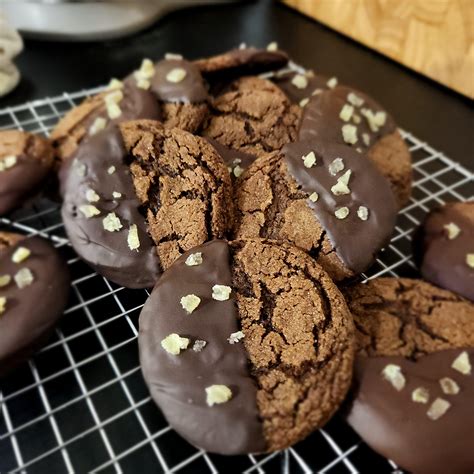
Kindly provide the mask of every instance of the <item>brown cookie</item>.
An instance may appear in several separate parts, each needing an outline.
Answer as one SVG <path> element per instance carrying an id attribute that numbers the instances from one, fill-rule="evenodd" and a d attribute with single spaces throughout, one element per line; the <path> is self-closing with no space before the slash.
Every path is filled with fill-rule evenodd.
<path id="1" fill-rule="evenodd" d="M 175 127 L 193 133 L 197 131 L 209 113 L 209 97 L 206 84 L 198 68 L 192 63 L 185 60 L 177 59 L 167 59 L 157 62 L 154 66 L 153 75 L 150 80 L 150 89 L 160 103 L 162 115 L 161 119 L 166 127 L 171 128 Z"/>
<path id="2" fill-rule="evenodd" d="M 279 69 L 288 63 L 288 57 L 285 52 L 277 50 L 260 49 L 252 47 L 245 48 L 234 49 L 219 55 L 206 58 L 199 59 L 193 62 L 208 80 L 227 79 L 248 75 L 255 75 L 264 72 Z"/>
<path id="3" fill-rule="evenodd" d="M 66 305 L 69 292 L 69 275 L 67 266 L 49 242 L 38 237 L 27 237 L 17 234 L 0 232 L 0 376 L 4 375 L 25 360 L 41 345 L 47 340 Z"/>
<path id="4" fill-rule="evenodd" d="M 415 249 L 415 258 L 419 263 L 422 276 L 427 280 L 437 285 L 455 292 L 469 299 L 474 301 L 474 201 L 449 203 L 439 207 L 430 212 L 414 237 Z"/>
<path id="5" fill-rule="evenodd" d="M 269 81 L 255 77 L 245 77 L 235 81 L 221 94 L 214 99 L 210 116 L 201 132 L 204 137 L 215 140 L 221 145 L 235 151 L 242 152 L 257 157 L 268 152 L 281 149 L 285 144 L 295 140 L 300 114 L 299 107 L 290 103 L 285 94 Z M 232 166 L 232 162 L 228 160 L 227 165 Z"/>
<path id="6" fill-rule="evenodd" d="M 145 305 L 140 316 L 139 342 L 141 366 L 152 396 L 174 429 L 194 445 L 220 454 L 233 454 L 275 451 L 290 446 L 327 422 L 344 398 L 351 379 L 353 356 L 353 323 L 341 294 L 326 273 L 305 254 L 294 247 L 257 239 L 231 242 L 213 241 L 193 249 L 182 256 L 163 274 Z"/>
<path id="7" fill-rule="evenodd" d="M 435 287 L 420 280 L 380 278 L 344 290 L 344 294 L 355 320 L 358 349 L 353 398 L 348 408 L 347 421 L 371 447 L 411 472 L 437 474 L 446 472 L 469 473 L 474 465 L 474 456 L 471 448 L 474 444 L 472 400 L 474 396 L 474 379 L 472 368 L 474 361 L 474 305 L 452 293 Z"/>
<path id="8" fill-rule="evenodd" d="M 322 265 L 332 278 L 338 281 L 351 277 L 367 269 L 373 261 L 377 252 L 388 243 L 395 224 L 396 204 L 388 183 L 366 156 L 345 145 L 307 140 L 303 142 L 296 142 L 285 146 L 282 152 L 276 152 L 256 160 L 241 177 L 237 184 L 236 195 L 237 214 L 235 231 L 237 238 L 248 238 L 259 237 L 291 242 L 306 251 Z"/>
<path id="9" fill-rule="evenodd" d="M 366 152 L 369 158 L 389 181 L 400 208 L 407 204 L 411 193 L 412 174 L 410 153 L 403 139 L 397 129 L 393 119 L 379 104 L 366 94 L 346 86 L 337 86 L 312 96 L 304 108 L 303 119 L 307 122 L 307 126 L 301 132 L 299 138 L 303 140 L 309 139 L 326 141 L 349 145 L 362 152 Z"/>
<path id="10" fill-rule="evenodd" d="M 124 286 L 135 288 L 153 286 L 159 275 L 183 252 L 210 239 L 224 237 L 231 226 L 232 215 L 231 185 L 228 171 L 215 151 L 205 140 L 178 129 L 165 129 L 161 123 L 152 121 L 134 121 L 121 124 L 120 129 L 112 127 L 91 138 L 61 170 L 62 193 L 64 197 L 62 214 L 67 233 L 74 248 L 80 256 L 104 276 Z"/>
<path id="11" fill-rule="evenodd" d="M 51 139 L 57 151 L 57 155 L 61 161 L 68 159 L 75 153 L 81 143 L 84 143 L 94 135 L 99 133 L 106 127 L 110 125 L 114 126 L 123 121 L 138 119 L 152 119 L 157 120 L 161 118 L 161 111 L 152 93 L 136 86 L 131 80 L 123 82 L 112 83 L 112 88 L 96 95 L 87 98 L 79 105 L 71 109 L 58 123 L 51 133 Z"/>
<path id="12" fill-rule="evenodd" d="M 17 130 L 0 131 L 0 215 L 5 214 L 20 206 L 28 199 L 36 194 L 47 177 L 53 165 L 53 149 L 49 141 L 41 136 Z"/>
<path id="13" fill-rule="evenodd" d="M 202 77 L 197 67 L 190 62 L 180 59 L 166 59 L 153 64 L 150 60 L 144 59 L 140 68 L 121 81 L 113 80 L 107 91 L 88 98 L 78 106 L 69 111 L 60 121 L 53 131 L 51 136 L 58 150 L 59 158 L 65 159 L 73 155 L 80 143 L 102 130 L 107 126 L 138 119 L 147 119 L 160 120 L 169 128 L 177 127 L 194 133 L 208 115 L 208 93 Z"/>

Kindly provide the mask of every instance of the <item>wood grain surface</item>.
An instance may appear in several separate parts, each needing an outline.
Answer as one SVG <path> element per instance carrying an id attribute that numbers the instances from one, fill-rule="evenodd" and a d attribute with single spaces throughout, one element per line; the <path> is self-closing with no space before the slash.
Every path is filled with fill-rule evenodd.
<path id="1" fill-rule="evenodd" d="M 349 36 L 397 61 L 474 99 L 474 0 L 282 0 L 288 5 Z"/>

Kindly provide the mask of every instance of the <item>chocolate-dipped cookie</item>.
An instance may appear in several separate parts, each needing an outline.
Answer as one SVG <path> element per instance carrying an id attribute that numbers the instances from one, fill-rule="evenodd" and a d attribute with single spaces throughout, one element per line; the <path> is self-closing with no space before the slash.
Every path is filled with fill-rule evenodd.
<path id="1" fill-rule="evenodd" d="M 244 77 L 233 82 L 219 95 L 213 100 L 209 117 L 205 123 L 201 132 L 204 137 L 217 142 L 222 147 L 229 148 L 229 152 L 223 154 L 227 164 L 233 168 L 233 173 L 238 175 L 252 159 L 268 152 L 279 150 L 286 144 L 296 139 L 296 132 L 300 116 L 300 107 L 292 105 L 283 92 L 268 80 L 255 77 Z M 233 154 L 236 152 L 247 155 L 247 160 Z M 235 171 L 235 158 L 243 160 L 238 163 L 237 174 Z"/>
<path id="2" fill-rule="evenodd" d="M 256 75 L 265 72 L 279 69 L 283 67 L 287 64 L 289 59 L 286 53 L 280 50 L 272 48 L 263 49 L 252 47 L 241 47 L 243 48 L 234 49 L 218 55 L 206 58 L 195 60 L 194 63 L 202 73 L 204 77 L 212 83 L 218 81 L 223 82 L 247 75 Z"/>
<path id="3" fill-rule="evenodd" d="M 300 138 L 295 142 L 284 146 L 282 151 L 269 154 L 256 160 L 241 177 L 237 184 L 236 199 L 237 208 L 236 233 L 237 238 L 261 237 L 290 242 L 305 250 L 323 266 L 332 278 L 339 281 L 361 273 L 371 265 L 377 252 L 388 243 L 395 224 L 397 206 L 389 183 L 367 156 L 344 144 L 312 138 L 308 130 L 312 125 L 312 119 L 304 114 L 299 132 Z"/>
<path id="4" fill-rule="evenodd" d="M 232 214 L 231 187 L 229 173 L 212 146 L 203 139 L 177 129 L 166 129 L 157 121 L 135 121 L 122 123 L 119 128 L 112 127 L 93 137 L 79 149 L 74 158 L 64 164 L 60 174 L 63 198 L 62 216 L 71 243 L 79 255 L 102 275 L 124 286 L 136 288 L 153 286 L 160 274 L 183 252 L 210 239 L 224 237 L 231 224 Z"/>
<path id="5" fill-rule="evenodd" d="M 449 203 L 430 212 L 414 237 L 415 247 L 415 258 L 419 263 L 422 276 L 427 280 L 441 287 L 455 292 L 469 299 L 474 301 L 474 202 L 465 202 Z"/>
<path id="6" fill-rule="evenodd" d="M 452 293 L 418 280 L 387 278 L 380 278 L 346 289 L 344 293 L 356 325 L 358 353 L 356 359 L 353 395 L 347 409 L 347 421 L 372 448 L 408 471 L 420 474 L 471 473 L 474 466 L 474 431 L 474 411 L 472 405 L 474 394 L 474 377 L 472 369 L 474 362 L 474 305 Z"/>
<path id="7" fill-rule="evenodd" d="M 114 126 L 123 121 L 139 119 L 150 119 L 157 120 L 162 117 L 160 108 L 151 92 L 139 87 L 133 81 L 124 81 L 112 80 L 107 90 L 101 93 L 87 98 L 80 104 L 69 111 L 58 123 L 51 133 L 51 139 L 55 147 L 58 158 L 63 161 L 71 157 L 77 150 L 80 144 L 86 142 L 93 136 L 99 133 L 107 127 Z"/>
<path id="8" fill-rule="evenodd" d="M 49 141 L 41 136 L 17 130 L 0 131 L 0 215 L 5 214 L 20 206 L 27 200 L 36 194 L 47 177 L 53 165 L 53 149 Z"/>
<path id="9" fill-rule="evenodd" d="M 122 81 L 113 78 L 107 90 L 89 98 L 67 113 L 59 122 L 52 132 L 51 137 L 58 151 L 58 156 L 63 160 L 72 156 L 80 144 L 109 126 L 113 126 L 123 122 L 139 119 L 147 119 L 160 120 L 169 128 L 177 127 L 192 132 L 197 130 L 207 115 L 208 111 L 208 95 L 206 86 L 198 68 L 193 63 L 183 60 L 179 55 L 160 61 L 155 64 L 150 59 L 144 59 L 139 68 Z"/>
<path id="10" fill-rule="evenodd" d="M 410 153 L 403 139 L 397 129 L 393 118 L 375 101 L 366 94 L 346 86 L 337 86 L 323 91 L 315 95 L 309 95 L 310 99 L 304 108 L 304 114 L 306 125 L 300 131 L 300 138 L 304 140 L 319 140 L 348 145 L 361 152 L 365 152 L 378 169 L 389 181 L 400 208 L 407 204 L 411 193 L 412 174 Z"/>
<path id="11" fill-rule="evenodd" d="M 322 268 L 301 251 L 291 246 L 257 239 L 245 241 L 212 241 L 185 253 L 163 274 L 146 303 L 140 316 L 139 344 L 141 367 L 152 396 L 173 428 L 192 444 L 210 451 L 225 454 L 268 452 L 291 446 L 328 421 L 343 399 L 350 383 L 353 359 L 353 322 L 340 292 Z"/>
<path id="12" fill-rule="evenodd" d="M 10 371 L 25 360 L 46 341 L 65 308 L 69 293 L 69 275 L 67 265 L 52 246 L 44 239 L 37 237 L 26 237 L 16 234 L 0 232 L 0 377 Z"/>

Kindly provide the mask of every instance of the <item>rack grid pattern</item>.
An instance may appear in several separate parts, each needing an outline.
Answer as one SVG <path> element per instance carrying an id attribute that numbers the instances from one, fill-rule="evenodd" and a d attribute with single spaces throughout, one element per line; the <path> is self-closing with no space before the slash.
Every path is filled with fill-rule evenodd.
<path id="1" fill-rule="evenodd" d="M 12 375 L 0 380 L 0 472 L 56 473 L 89 472 L 101 473 L 154 472 L 226 472 L 264 473 L 268 472 L 299 473 L 352 473 L 363 472 L 400 473 L 395 465 L 371 451 L 337 415 L 327 426 L 292 448 L 279 453 L 228 458 L 207 453 L 188 444 L 171 429 L 151 400 L 141 377 L 137 351 L 138 316 L 147 296 L 146 290 L 129 290 L 113 284 L 94 272 L 78 258 L 70 246 L 64 231 L 57 203 L 43 199 L 30 208 L 20 210 L 8 217 L 0 218 L 0 229 L 32 235 L 40 235 L 51 240 L 68 261 L 72 277 L 70 304 L 52 340 L 31 360 Z M 473 174 L 409 133 L 401 131 L 412 153 L 414 163 L 414 187 L 410 203 L 401 211 L 391 243 L 365 276 L 416 276 L 416 269 L 411 257 L 411 234 L 431 208 L 447 201 L 473 199 Z M 89 95 L 98 92 L 98 88 L 58 96 L 0 110 L 0 129 L 17 128 L 46 135 L 64 113 Z"/>

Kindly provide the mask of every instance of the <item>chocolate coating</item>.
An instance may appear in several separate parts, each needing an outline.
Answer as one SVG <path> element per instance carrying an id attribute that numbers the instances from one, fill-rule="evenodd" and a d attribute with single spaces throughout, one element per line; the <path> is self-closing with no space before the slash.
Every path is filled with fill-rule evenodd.
<path id="1" fill-rule="evenodd" d="M 196 60 L 195 63 L 205 77 L 213 81 L 217 78 L 225 78 L 229 80 L 239 76 L 250 75 L 255 75 L 264 72 L 279 69 L 288 63 L 288 57 L 286 53 L 282 51 L 270 51 L 253 47 L 234 49 L 222 54 L 208 58 Z"/>
<path id="2" fill-rule="evenodd" d="M 155 401 L 161 408 L 170 425 L 191 443 L 209 451 L 224 454 L 236 454 L 265 451 L 262 423 L 259 418 L 256 400 L 257 387 L 249 374 L 247 355 L 243 343 L 230 344 L 227 340 L 231 334 L 239 330 L 237 309 L 233 295 L 227 301 L 217 301 L 211 298 L 212 286 L 216 284 L 231 286 L 232 280 L 229 259 L 229 247 L 227 242 L 215 240 L 195 248 L 181 256 L 161 277 L 141 312 L 139 337 L 140 359 L 145 380 Z M 232 390 L 232 397 L 228 402 L 210 407 L 206 403 L 205 388 L 215 384 L 227 385 Z M 176 333 L 191 340 L 189 347 L 178 355 L 171 355 L 162 348 L 160 342 L 171 333 Z M 190 294 L 198 295 L 201 299 L 200 306 L 189 316 L 180 305 L 180 298 Z M 184 263 L 188 255 L 197 251 L 202 252 L 203 263 L 197 266 L 188 266 Z M 199 353 L 191 349 L 195 340 L 204 340 L 208 343 Z"/>
<path id="3" fill-rule="evenodd" d="M 291 101 L 298 104 L 304 99 L 309 98 L 318 90 L 323 91 L 328 89 L 327 81 L 330 79 L 328 77 L 320 74 L 306 75 L 308 85 L 304 88 L 297 88 L 292 82 L 293 78 L 298 74 L 292 71 L 290 72 L 286 72 L 282 74 L 277 74 L 273 77 L 270 80 L 280 87 Z"/>
<path id="4" fill-rule="evenodd" d="M 474 394 L 474 374 L 464 375 L 450 367 L 452 363 L 463 350 L 453 349 L 425 355 L 415 362 L 402 357 L 369 357 L 360 356 L 356 359 L 355 374 L 355 399 L 349 408 L 347 421 L 374 450 L 391 459 L 400 466 L 417 474 L 467 474 L 473 472 L 474 464 L 474 410 L 473 406 Z M 406 379 L 406 386 L 398 392 L 391 384 L 383 379 L 381 373 L 387 364 L 399 365 Z M 426 413 L 430 405 L 437 397 L 447 400 L 451 405 L 447 412 L 437 420 L 430 419 Z M 460 386 L 460 392 L 455 395 L 447 395 L 442 392 L 439 381 L 442 377 L 450 377 Z M 430 398 L 427 404 L 413 402 L 411 398 L 413 389 L 423 387 L 429 390 Z M 474 349 L 467 349 L 471 363 L 474 359 Z"/>
<path id="5" fill-rule="evenodd" d="M 19 207 L 27 200 L 34 196 L 39 190 L 48 175 L 53 163 L 53 150 L 50 144 L 45 138 L 25 132 L 14 130 L 0 132 L 0 159 L 9 156 L 16 156 L 16 162 L 12 167 L 0 172 L 0 215 L 3 215 Z"/>
<path id="6" fill-rule="evenodd" d="M 163 60 L 155 64 L 155 72 L 151 80 L 151 90 L 160 101 L 167 102 L 194 103 L 204 102 L 208 100 L 208 94 L 203 79 L 199 70 L 193 63 L 185 60 L 176 60 Z M 167 80 L 167 73 L 176 68 L 184 69 L 186 73 L 185 77 L 180 81 L 175 83 Z"/>
<path id="7" fill-rule="evenodd" d="M 310 195 L 315 191 L 320 196 L 316 202 L 307 201 L 326 231 L 332 244 L 343 263 L 356 274 L 367 269 L 373 261 L 375 254 L 388 243 L 395 224 L 397 211 L 395 200 L 388 182 L 377 170 L 364 154 L 360 154 L 350 147 L 332 142 L 313 138 L 309 140 L 301 140 L 284 146 L 283 155 L 290 173 L 304 191 Z M 350 194 L 336 196 L 331 191 L 331 187 L 336 184 L 337 178 L 350 168 L 352 172 L 349 183 Z M 328 166 L 336 157 L 343 158 L 345 168 L 335 176 L 331 176 L 328 170 Z M 312 151 L 316 154 L 316 163 L 311 169 L 304 166 L 302 157 Z M 369 215 L 366 221 L 361 220 L 356 213 L 360 205 L 368 208 Z M 299 135 L 312 136 L 305 131 L 312 126 L 312 122 L 303 119 Z M 334 212 L 341 207 L 348 207 L 349 215 L 343 219 L 338 219 Z"/>
<path id="8" fill-rule="evenodd" d="M 392 117 L 387 112 L 385 124 L 376 132 L 371 131 L 367 121 L 361 113 L 361 109 L 368 108 L 374 112 L 383 111 L 382 107 L 374 100 L 367 95 L 354 89 L 344 86 L 339 86 L 332 89 L 329 89 L 318 95 L 312 96 L 310 102 L 305 106 L 300 131 L 300 139 L 305 140 L 321 140 L 343 144 L 345 144 L 341 129 L 344 124 L 349 123 L 357 127 L 358 141 L 354 146 L 366 150 L 378 140 L 382 137 L 387 135 L 395 131 L 396 127 Z M 344 104 L 348 103 L 347 98 L 350 93 L 354 93 L 364 101 L 360 107 L 354 106 L 354 114 L 358 114 L 361 120 L 358 125 L 352 120 L 348 122 L 343 121 L 339 116 Z M 362 134 L 368 134 L 370 138 L 369 145 L 365 144 L 362 138 Z"/>
<path id="9" fill-rule="evenodd" d="M 4 313 L 0 315 L 0 376 L 5 374 L 27 359 L 49 336 L 66 305 L 69 293 L 69 272 L 66 264 L 53 247 L 45 240 L 38 237 L 24 238 L 20 235 L 1 233 L 0 238 L 0 275 L 10 275 L 12 279 L 8 285 L 0 288 L 0 296 L 7 298 Z M 22 268 L 29 268 L 33 274 L 34 280 L 30 285 L 20 290 L 12 277 Z M 12 256 L 19 246 L 29 249 L 31 253 L 27 259 L 20 263 L 13 263 Z"/>
<path id="10" fill-rule="evenodd" d="M 450 203 L 434 210 L 428 215 L 420 231 L 417 242 L 420 247 L 418 256 L 420 261 L 420 271 L 425 279 L 437 285 L 455 292 L 469 299 L 474 301 L 474 268 L 469 266 L 466 261 L 467 253 L 474 254 L 474 202 L 466 202 L 464 203 Z M 443 227 L 452 223 L 459 227 L 460 233 L 454 238 L 449 240 L 447 229 Z"/>
<path id="11" fill-rule="evenodd" d="M 73 247 L 79 255 L 102 275 L 119 284 L 131 288 L 144 288 L 153 286 L 160 274 L 160 267 L 155 247 L 147 232 L 145 217 L 140 213 L 140 206 L 129 169 L 125 161 L 127 155 L 118 126 L 112 126 L 94 136 L 78 150 L 74 158 L 63 164 L 60 174 L 63 203 L 61 211 L 67 233 Z M 104 229 L 102 220 L 109 212 L 115 212 L 124 227 L 117 232 L 110 232 Z M 130 250 L 127 241 L 128 228 L 133 224 L 137 225 L 140 246 L 138 250 Z M 87 218 L 78 210 L 79 205 L 95 205 L 100 211 L 100 215 Z M 89 188 L 97 192 L 101 199 L 97 202 L 87 202 L 85 195 Z M 113 191 L 121 193 L 121 197 L 115 200 L 112 195 Z M 107 173 L 110 166 L 115 166 L 116 171 L 112 174 Z"/>
<path id="12" fill-rule="evenodd" d="M 24 155 L 17 156 L 17 164 L 10 169 L 0 173 L 0 215 L 3 215 L 17 208 L 29 198 L 33 196 L 35 191 L 38 191 L 38 187 L 47 175 L 49 170 L 38 161 L 29 159 Z"/>

